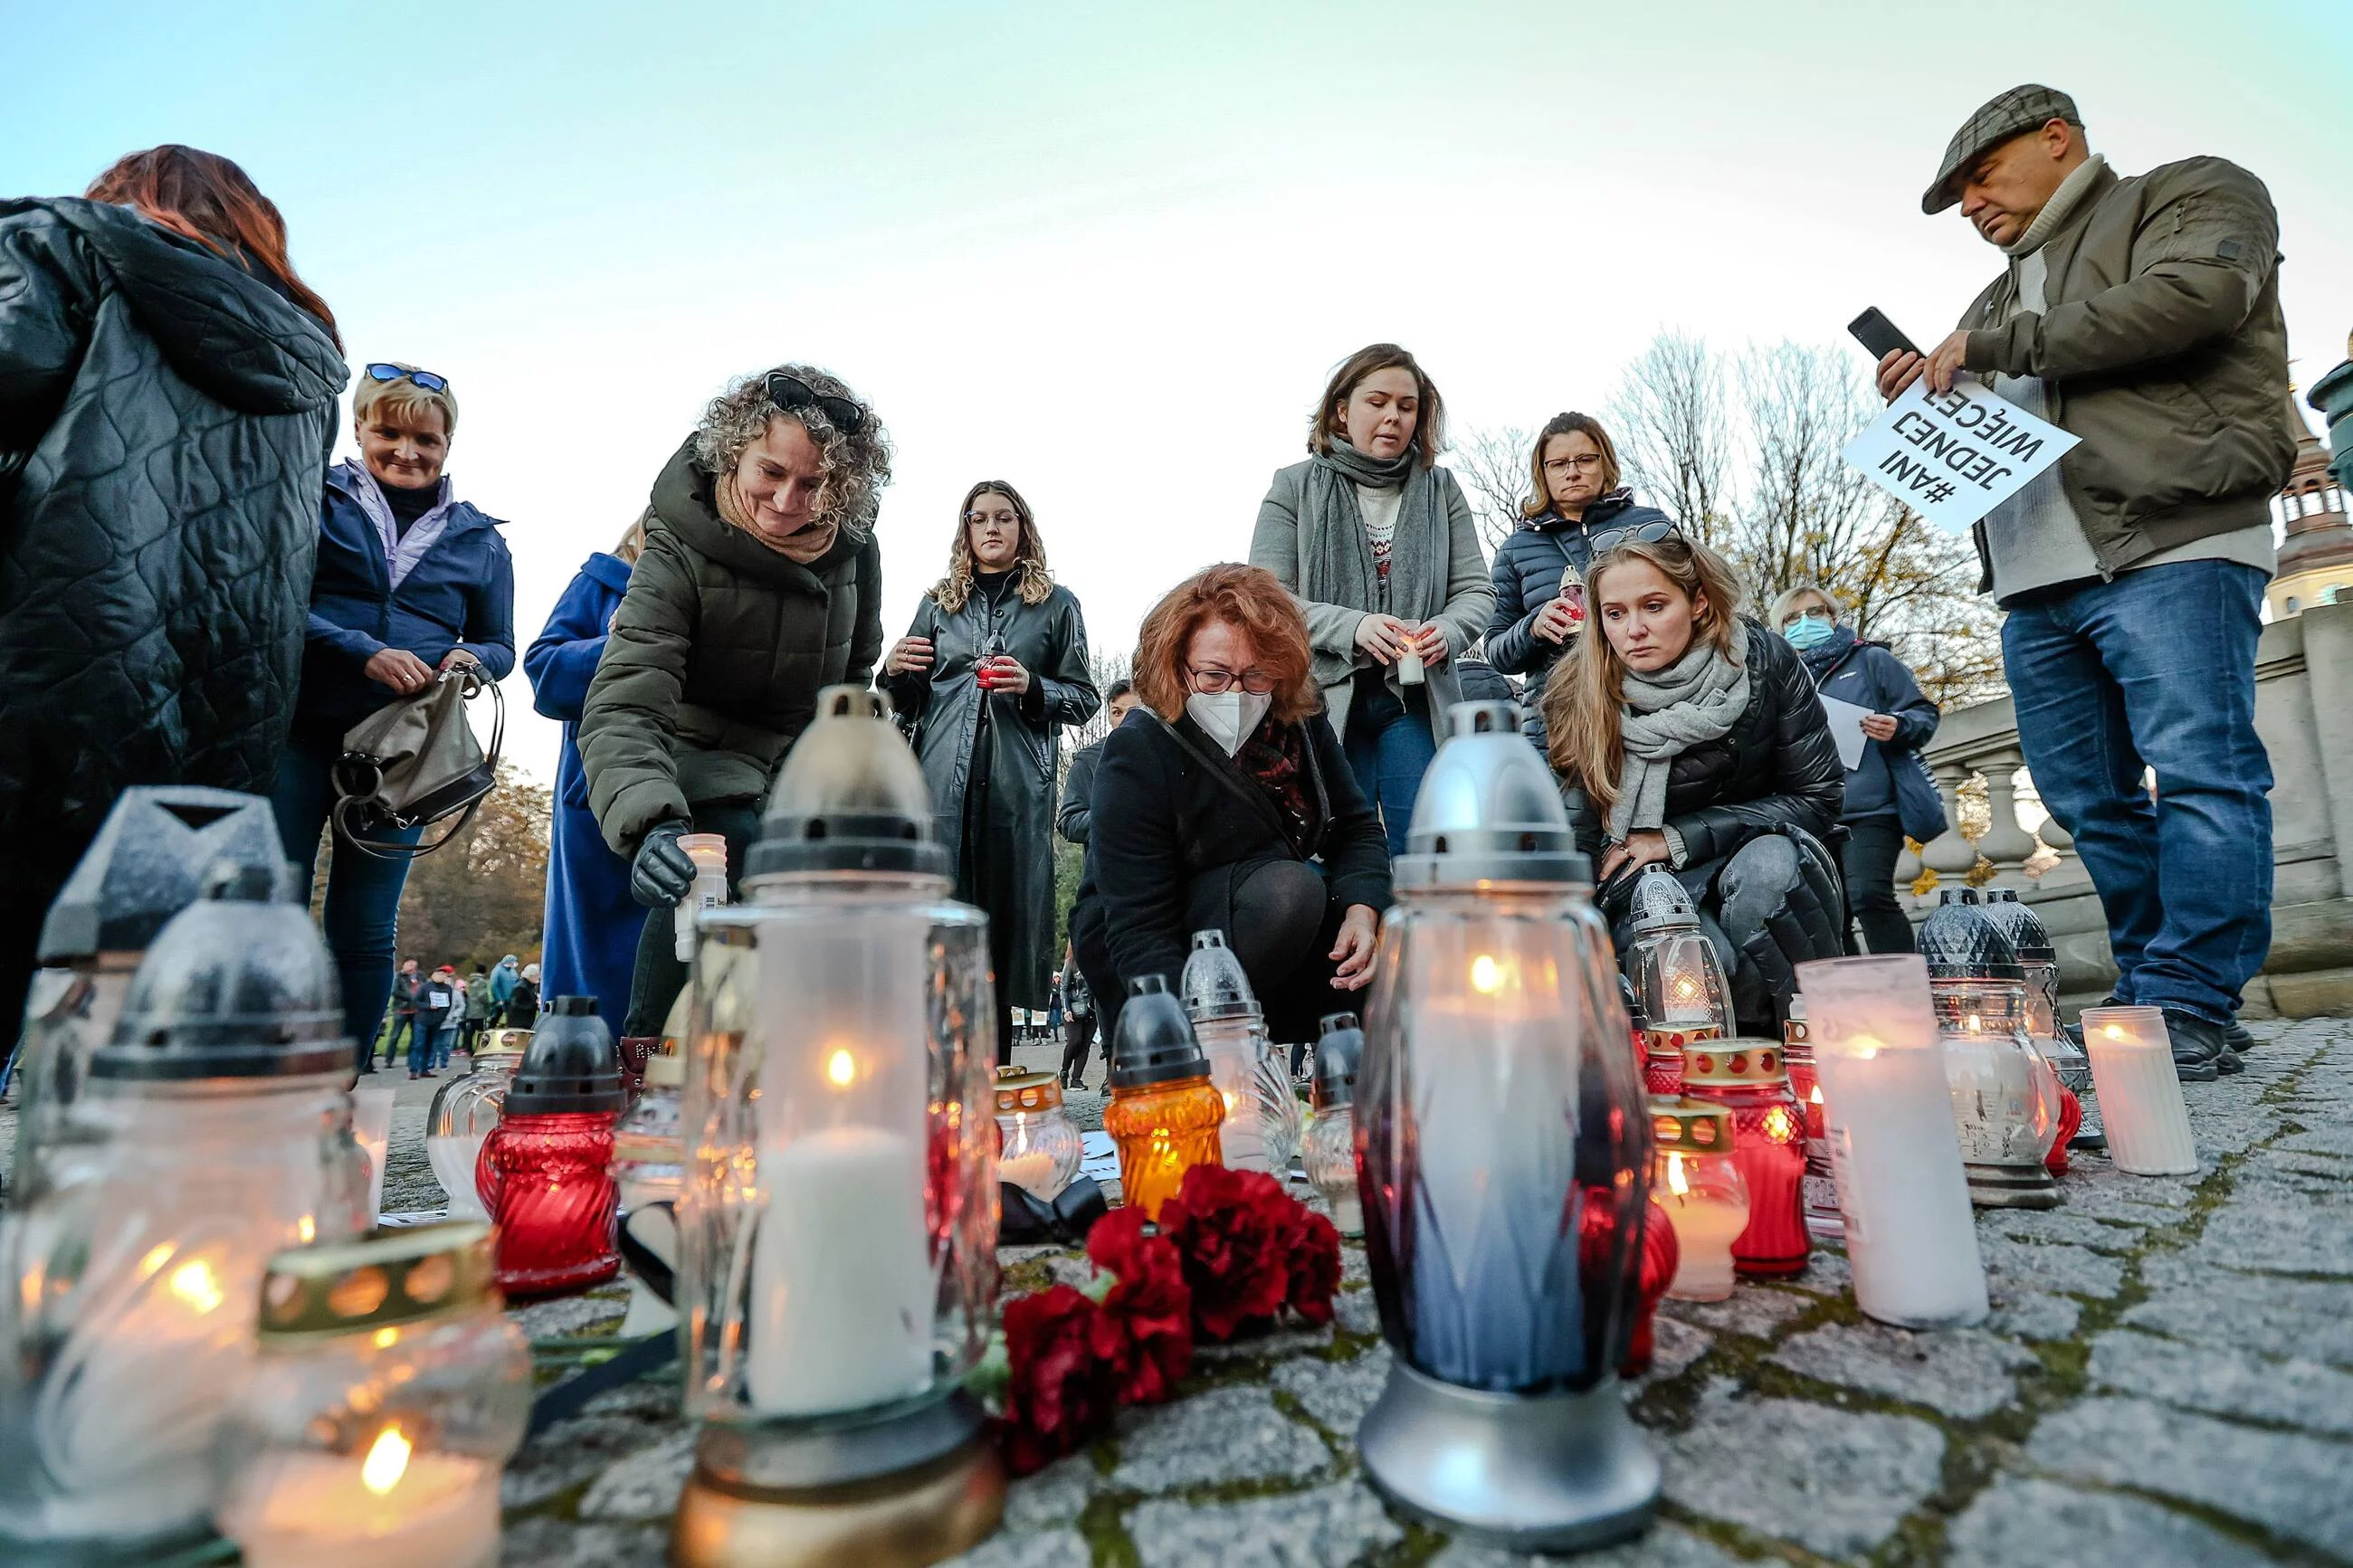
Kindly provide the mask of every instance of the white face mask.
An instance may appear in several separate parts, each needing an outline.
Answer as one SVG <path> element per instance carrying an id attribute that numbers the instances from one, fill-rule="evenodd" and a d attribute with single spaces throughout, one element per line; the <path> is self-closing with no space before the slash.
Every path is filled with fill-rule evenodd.
<path id="1" fill-rule="evenodd" d="M 1271 694 L 1234 690 L 1218 694 L 1194 693 L 1187 698 L 1187 711 L 1193 721 L 1232 757 L 1244 739 L 1253 731 L 1271 706 Z"/>

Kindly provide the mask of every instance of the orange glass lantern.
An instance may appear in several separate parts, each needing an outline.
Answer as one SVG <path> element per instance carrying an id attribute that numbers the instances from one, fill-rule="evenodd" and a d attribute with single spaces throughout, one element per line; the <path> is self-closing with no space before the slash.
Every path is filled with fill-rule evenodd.
<path id="1" fill-rule="evenodd" d="M 1119 1152 L 1124 1204 L 1142 1209 L 1147 1219 L 1156 1220 L 1162 1203 L 1176 1193 L 1186 1171 L 1197 1163 L 1221 1164 L 1219 1128 L 1225 1114 L 1225 1099 L 1210 1080 L 1209 1068 L 1181 1004 L 1167 989 L 1164 975 L 1145 975 L 1132 981 L 1114 1038 L 1104 1124 Z"/>
<path id="2" fill-rule="evenodd" d="M 1805 1171 L 1803 1111 L 1791 1089 L 1779 1046 L 1771 1041 L 1732 1038 L 1686 1047 L 1683 1089 L 1688 1099 L 1725 1109 L 1733 1120 L 1733 1155 L 1750 1193 L 1749 1220 L 1731 1247 L 1736 1272 L 1745 1278 L 1784 1278 L 1802 1273 L 1811 1246 L 1803 1210 L 1802 1182 Z"/>

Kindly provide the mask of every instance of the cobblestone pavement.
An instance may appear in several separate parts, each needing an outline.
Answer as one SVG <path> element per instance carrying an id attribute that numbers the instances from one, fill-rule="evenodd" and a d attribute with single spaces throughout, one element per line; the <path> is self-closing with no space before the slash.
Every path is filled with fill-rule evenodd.
<path id="1" fill-rule="evenodd" d="M 1662 1522 L 1641 1542 L 1578 1560 L 1605 1568 L 1715 1568 L 1742 1563 L 2234 1568 L 2252 1563 L 2353 1564 L 2353 1023 L 2256 1024 L 2263 1041 L 2241 1078 L 2187 1088 L 2202 1163 L 2197 1179 L 2133 1179 L 2096 1157 L 2079 1159 L 2054 1212 L 1983 1214 L 1978 1226 L 1997 1311 L 1984 1329 L 1918 1335 L 1872 1325 L 1856 1313 L 1841 1255 L 1819 1250 L 1807 1274 L 1707 1305 L 1668 1304 L 1658 1328 L 1658 1364 L 1629 1394 L 1665 1460 Z M 1013 1488 L 1003 1532 L 963 1560 L 965 1568 L 1500 1568 L 1521 1560 L 1469 1546 L 1391 1515 L 1363 1482 L 1351 1436 L 1388 1367 L 1359 1252 L 1351 1252 L 1335 1325 L 1203 1353 L 1178 1403 L 1126 1415 L 1113 1436 Z M 607 1394 L 526 1446 L 506 1477 L 506 1563 L 538 1568 L 652 1568 L 664 1561 L 667 1517 L 690 1463 L 691 1435 L 675 1415 L 676 1382 L 657 1378 Z M 400 1083 L 386 1207 L 438 1203 L 420 1148 L 426 1085 Z M 625 1298 L 610 1289 L 515 1310 L 539 1341 L 610 1335 Z M 1008 1293 L 1084 1267 L 1050 1249 L 1006 1250 Z"/>

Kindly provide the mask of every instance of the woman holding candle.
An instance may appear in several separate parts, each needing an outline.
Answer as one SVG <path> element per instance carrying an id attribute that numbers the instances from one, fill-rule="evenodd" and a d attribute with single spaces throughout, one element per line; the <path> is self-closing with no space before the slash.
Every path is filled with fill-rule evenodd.
<path id="1" fill-rule="evenodd" d="M 1058 726 L 1083 724 L 1102 705 L 1091 674 L 1083 616 L 1074 595 L 1054 583 L 1031 510 L 1010 483 L 989 479 L 972 486 L 961 505 L 945 575 L 928 591 L 907 633 L 891 650 L 881 682 L 900 713 L 915 719 L 915 744 L 955 867 L 955 897 L 988 912 L 997 1003 L 998 1061 L 1011 1060 L 1011 1009 L 1046 1007 L 1055 942 L 1053 831 Z"/>
<path id="2" fill-rule="evenodd" d="M 1544 695 L 1551 759 L 1583 848 L 1596 858 L 1598 907 L 1615 922 L 1627 919 L 1634 880 L 1647 865 L 1664 864 L 1685 884 L 1731 977 L 1735 1016 L 1746 1031 L 1777 1036 L 1780 1012 L 1795 988 L 1793 964 L 1841 952 L 1842 900 L 1836 868 L 1823 844 L 1834 836 L 1845 775 L 1825 716 L 1795 648 L 1739 613 L 1744 590 L 1724 558 L 1660 521 L 1597 532 L 1587 583 L 1588 609 L 1603 635 L 1580 637 L 1575 653 L 1556 664 Z"/>
<path id="3" fill-rule="evenodd" d="M 1250 552 L 1250 563 L 1269 569 L 1298 602 L 1306 618 L 1314 677 L 1358 786 L 1384 820 L 1389 851 L 1402 854 L 1420 780 L 1443 733 L 1445 710 L 1463 698 L 1453 661 L 1485 632 L 1495 603 L 1470 504 L 1451 471 L 1434 465 L 1443 447 L 1443 405 L 1437 390 L 1409 353 L 1394 343 L 1376 343 L 1354 353 L 1335 370 L 1310 421 L 1309 460 L 1279 470 L 1261 509 Z"/>
<path id="4" fill-rule="evenodd" d="M 1391 899 L 1388 858 L 1380 825 L 1323 712 L 1305 615 L 1272 574 L 1254 566 L 1215 565 L 1178 586 L 1148 613 L 1141 630 L 1134 682 L 1146 710 L 1107 737 L 1096 779 L 1087 860 L 1071 921 L 1073 942 L 1112 1037 L 1130 981 L 1183 972 L 1191 931 L 1220 929 L 1241 963 L 1275 1041 L 1312 1039 L 1317 1020 L 1372 978 L 1377 919 Z"/>
<path id="5" fill-rule="evenodd" d="M 632 860 L 631 892 L 649 910 L 640 932 L 624 1035 L 656 1037 L 688 973 L 675 954 L 676 906 L 693 888 L 696 864 L 678 840 L 688 833 L 719 833 L 728 841 L 731 897 L 773 777 L 813 713 L 823 686 L 870 680 L 881 647 L 880 551 L 873 533 L 881 488 L 891 479 L 891 447 L 878 418 L 839 379 L 812 367 L 788 363 L 732 384 L 663 469 L 653 487 L 646 539 L 582 706 L 578 740 L 590 806 L 611 850 Z"/>

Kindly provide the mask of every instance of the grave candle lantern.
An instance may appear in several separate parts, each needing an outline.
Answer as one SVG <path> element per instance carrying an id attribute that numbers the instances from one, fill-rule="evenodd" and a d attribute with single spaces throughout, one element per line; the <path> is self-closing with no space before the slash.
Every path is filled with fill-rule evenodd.
<path id="1" fill-rule="evenodd" d="M 582 1288 L 616 1275 L 621 1266 L 614 1232 L 619 1195 L 611 1168 L 616 1120 L 628 1104 L 617 1046 L 589 996 L 557 996 L 549 1003 L 502 1100 L 500 1121 L 483 1143 L 477 1163 L 478 1190 L 497 1227 L 498 1280 L 509 1293 L 549 1293 Z"/>
<path id="2" fill-rule="evenodd" d="M 1141 1209 L 1148 1220 L 1156 1220 L 1162 1204 L 1178 1191 L 1185 1172 L 1196 1164 L 1220 1164 L 1226 1103 L 1183 1008 L 1166 990 L 1165 977 L 1154 973 L 1132 980 L 1114 1036 L 1108 1080 L 1111 1098 L 1104 1113 L 1104 1129 L 1114 1141 L 1120 1161 L 1123 1205 Z"/>
<path id="3" fill-rule="evenodd" d="M 1003 1507 L 1003 1472 L 982 1437 L 982 1410 L 963 1387 L 996 1322 L 995 1016 L 984 914 L 949 899 L 948 863 L 921 770 L 877 692 L 828 687 L 778 776 L 742 880 L 746 900 L 701 912 L 687 1030 L 677 1284 L 688 1414 L 705 1423 L 673 1527 L 672 1560 L 686 1568 L 758 1563 L 928 1563 L 965 1551 L 993 1530 Z"/>
<path id="4" fill-rule="evenodd" d="M 1315 1050 L 1313 1091 L 1314 1121 L 1306 1134 L 1302 1162 L 1308 1180 L 1325 1199 L 1335 1226 L 1344 1237 L 1360 1237 L 1364 1229 L 1355 1145 L 1355 1088 L 1363 1048 L 1363 1036 L 1356 1014 L 1342 1011 L 1320 1019 L 1320 1037 Z"/>
<path id="5" fill-rule="evenodd" d="M 1423 779 L 1369 1005 L 1357 1090 L 1357 1139 L 1368 1258 L 1384 1332 L 1398 1359 L 1358 1436 L 1367 1478 L 1401 1508 L 1475 1537 L 1521 1550 L 1597 1545 L 1640 1531 L 1654 1510 L 1660 1468 L 1627 1419 L 1615 1376 L 1638 1290 L 1648 1134 L 1605 926 L 1588 901 L 1590 867 L 1577 851 L 1551 775 L 1521 732 L 1514 704 L 1457 704 L 1449 714 L 1450 735 Z M 1622 1218 L 1588 1227 L 1588 1194 L 1624 1198 Z"/>
<path id="6" fill-rule="evenodd" d="M 1083 1152 L 1082 1134 L 1065 1109 L 1061 1080 L 1056 1073 L 1008 1071 L 999 1074 L 994 1088 L 997 1123 L 1001 1135 L 998 1161 L 999 1180 L 1019 1185 L 1043 1200 L 1051 1201 L 1079 1173 Z"/>
<path id="7" fill-rule="evenodd" d="M 488 1219 L 479 1182 L 481 1148 L 501 1118 L 505 1098 L 533 1034 L 530 1029 L 501 1028 L 487 1031 L 478 1041 L 471 1055 L 471 1071 L 440 1084 L 428 1109 L 425 1141 L 429 1167 L 448 1198 L 449 1219 Z"/>
<path id="8" fill-rule="evenodd" d="M 1179 982 L 1186 1011 L 1225 1105 L 1219 1135 L 1225 1166 L 1231 1169 L 1283 1173 L 1299 1145 L 1300 1118 L 1297 1099 L 1283 1067 L 1268 1045 L 1261 1006 L 1255 999 L 1240 963 L 1219 929 L 1196 931 Z"/>
<path id="9" fill-rule="evenodd" d="M 1919 945 L 1929 976 L 1960 1148 L 1973 1202 L 1980 1206 L 2046 1208 L 2057 1205 L 2060 1194 L 2044 1163 L 2060 1131 L 2061 1092 L 2056 1075 L 2027 1037 L 2025 971 L 2009 937 L 1979 903 L 1974 889 L 1946 889 L 1943 900 L 1921 929 Z"/>
<path id="10" fill-rule="evenodd" d="M 1984 907 L 1989 919 L 2011 941 L 2025 977 L 2026 1031 L 2031 1043 L 2052 1068 L 2062 1088 L 2061 1129 L 2047 1162 L 2054 1173 L 2064 1173 L 2068 1148 L 2104 1149 L 2105 1138 L 2098 1116 L 2088 1057 L 2083 1047 L 2066 1035 L 2058 1021 L 2059 973 L 2055 947 L 2046 927 L 2013 889 L 1987 889 Z"/>
<path id="11" fill-rule="evenodd" d="M 1843 1229 L 1826 1141 L 1824 1102 L 1815 1062 L 1802 992 L 1790 995 L 1783 1032 L 1784 1063 L 1803 1116 L 1806 1170 L 1801 1183 L 1807 1229 L 1816 1238 L 1838 1239 Z"/>
<path id="12" fill-rule="evenodd" d="M 1751 1206 L 1747 1184 L 1732 1152 L 1734 1135 L 1731 1111 L 1721 1106 L 1684 1102 L 1671 1107 L 1653 1105 L 1651 1117 L 1657 1145 L 1651 1179 L 1651 1196 L 1673 1226 L 1679 1246 L 1679 1260 L 1665 1294 L 1680 1300 L 1708 1301 L 1727 1300 L 1736 1285 L 1731 1245 L 1746 1228 Z"/>
<path id="13" fill-rule="evenodd" d="M 315 1240 L 341 1240 L 362 1229 L 368 1170 L 350 1131 L 353 1044 L 344 1037 L 335 968 L 304 907 L 275 899 L 278 868 L 249 866 L 220 880 L 164 927 L 140 965 L 110 1041 L 90 1057 L 89 1082 L 66 1110 L 40 1191 L 0 1217 L 0 1560 L 160 1562 L 177 1540 L 203 1535 L 213 1496 L 213 1437 L 253 1362 L 253 1324 L 266 1264 L 281 1248 Z"/>
<path id="14" fill-rule="evenodd" d="M 2082 1016 L 2088 1055 L 2108 1117 L 2110 1152 L 2119 1170 L 2146 1176 L 2195 1173 L 2200 1167 L 2182 1090 L 2172 1062 L 2169 1038 L 2160 1009 L 2144 1006 L 2087 1008 Z"/>
<path id="15" fill-rule="evenodd" d="M 1670 1098 L 1681 1093 L 1684 1047 L 1698 1041 L 1719 1038 L 1729 1031 L 1728 989 L 1716 951 L 1701 927 L 1690 895 L 1671 870 L 1656 866 L 1642 873 L 1632 892 L 1633 936 L 1630 947 L 1636 1000 L 1644 1047 L 1645 1089 L 1651 1097 Z"/>
<path id="16" fill-rule="evenodd" d="M 1689 1100 L 1722 1108 L 1732 1121 L 1732 1152 L 1749 1191 L 1748 1222 L 1731 1246 L 1736 1271 L 1745 1278 L 1782 1278 L 1802 1273 L 1812 1244 L 1803 1213 L 1803 1118 L 1775 1041 L 1732 1038 L 1686 1047 L 1685 1094 Z"/>

